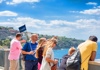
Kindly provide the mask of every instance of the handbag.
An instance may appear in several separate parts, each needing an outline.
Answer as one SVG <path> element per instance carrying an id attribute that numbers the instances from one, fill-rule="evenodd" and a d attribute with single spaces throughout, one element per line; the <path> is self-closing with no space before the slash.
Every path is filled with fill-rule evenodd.
<path id="1" fill-rule="evenodd" d="M 56 64 L 52 66 L 51 69 L 52 70 L 57 70 L 57 64 Z"/>

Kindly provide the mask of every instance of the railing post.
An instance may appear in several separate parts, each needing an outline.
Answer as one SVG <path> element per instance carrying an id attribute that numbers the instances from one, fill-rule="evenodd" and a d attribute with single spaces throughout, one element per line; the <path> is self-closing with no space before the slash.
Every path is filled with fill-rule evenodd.
<path id="1" fill-rule="evenodd" d="M 4 70 L 9 70 L 9 62 L 8 58 L 9 52 L 11 50 L 7 49 L 4 49 L 5 55 L 4 66 Z"/>

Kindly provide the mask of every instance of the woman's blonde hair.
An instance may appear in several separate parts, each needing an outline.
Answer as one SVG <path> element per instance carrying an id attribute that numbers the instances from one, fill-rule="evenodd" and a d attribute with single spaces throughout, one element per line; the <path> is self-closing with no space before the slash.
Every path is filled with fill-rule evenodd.
<path id="1" fill-rule="evenodd" d="M 71 47 L 68 52 L 68 55 L 71 55 L 77 50 L 73 47 Z"/>
<path id="2" fill-rule="evenodd" d="M 38 57 L 38 52 L 39 48 L 44 46 L 44 42 L 46 42 L 46 38 L 40 38 L 40 41 L 39 39 L 38 44 L 36 50 L 36 54 L 35 55 L 37 59 Z"/>
<path id="3" fill-rule="evenodd" d="M 43 56 L 44 57 L 45 56 L 47 51 L 49 47 L 53 47 L 53 44 L 57 44 L 57 39 L 51 39 L 49 40 L 48 40 L 46 45 L 44 49 Z"/>

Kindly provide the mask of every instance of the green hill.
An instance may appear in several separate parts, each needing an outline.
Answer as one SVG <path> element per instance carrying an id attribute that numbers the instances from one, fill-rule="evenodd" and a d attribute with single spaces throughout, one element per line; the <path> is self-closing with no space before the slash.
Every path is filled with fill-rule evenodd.
<path id="1" fill-rule="evenodd" d="M 6 27 L 0 26 L 0 45 L 3 46 L 9 46 L 10 44 L 11 38 L 13 38 L 16 34 L 17 32 L 18 34 L 18 31 L 14 29 L 12 28 L 14 27 Z M 84 41 L 85 40 L 80 40 L 73 38 L 68 38 L 64 36 L 60 37 L 62 36 L 58 36 L 58 43 L 56 48 L 54 49 L 63 49 L 68 48 L 72 46 L 77 47 L 80 43 Z M 54 37 L 49 35 L 44 35 L 40 34 L 39 37 L 39 38 L 44 37 L 48 39 Z M 28 33 L 30 33 L 29 31 Z"/>
<path id="2" fill-rule="evenodd" d="M 72 47 L 72 46 L 77 47 L 80 43 L 84 42 L 84 40 L 80 40 L 73 38 L 68 38 L 64 36 L 58 36 L 58 40 L 57 47 L 54 48 L 57 49 L 64 49 Z M 53 36 L 44 35 L 40 35 L 40 37 L 46 37 L 48 40 L 48 38 L 52 38 Z"/>

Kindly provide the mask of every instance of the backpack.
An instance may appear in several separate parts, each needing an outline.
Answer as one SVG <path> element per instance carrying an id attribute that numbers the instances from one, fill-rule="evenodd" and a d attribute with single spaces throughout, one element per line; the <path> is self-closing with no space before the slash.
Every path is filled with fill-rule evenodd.
<path id="1" fill-rule="evenodd" d="M 66 70 L 80 70 L 81 68 L 81 55 L 79 49 L 78 49 L 70 56 L 69 56 L 66 62 L 67 68 Z"/>

